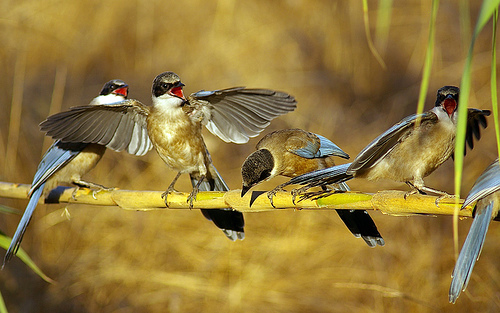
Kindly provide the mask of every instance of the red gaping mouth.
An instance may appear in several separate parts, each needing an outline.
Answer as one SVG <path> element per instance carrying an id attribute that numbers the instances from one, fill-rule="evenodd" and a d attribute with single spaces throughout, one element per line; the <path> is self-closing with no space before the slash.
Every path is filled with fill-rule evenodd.
<path id="1" fill-rule="evenodd" d="M 182 91 L 182 86 L 178 86 L 180 87 L 175 87 L 170 90 L 170 93 L 182 99 L 184 99 L 183 90 Z"/>
<path id="2" fill-rule="evenodd" d="M 123 88 L 119 88 L 112 92 L 115 94 L 118 94 L 123 96 L 126 97 L 127 97 L 128 93 L 128 87 L 121 87 Z"/>
<path id="3" fill-rule="evenodd" d="M 457 105 L 456 101 L 453 99 L 445 99 L 442 104 L 442 106 L 445 110 L 450 117 L 456 109 Z"/>

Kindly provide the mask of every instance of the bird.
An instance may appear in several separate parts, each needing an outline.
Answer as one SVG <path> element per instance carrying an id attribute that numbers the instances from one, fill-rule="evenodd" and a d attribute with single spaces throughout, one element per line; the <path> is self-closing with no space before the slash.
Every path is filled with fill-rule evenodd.
<path id="1" fill-rule="evenodd" d="M 185 97 L 183 91 L 184 84 L 175 72 L 163 72 L 155 77 L 152 86 L 152 106 L 147 106 L 139 102 L 120 104 L 112 106 L 80 106 L 48 117 L 41 125 L 41 129 L 54 138 L 67 142 L 77 142 L 82 141 L 102 144 L 112 149 L 127 147 L 145 142 L 151 142 L 160 157 L 168 167 L 178 172 L 176 176 L 162 196 L 168 208 L 168 193 L 174 190 L 175 183 L 182 173 L 189 174 L 193 188 L 188 198 L 189 205 L 192 207 L 198 191 L 229 191 L 228 187 L 214 166 L 202 136 L 202 125 L 225 142 L 242 143 L 248 142 L 249 138 L 257 136 L 263 129 L 269 125 L 271 120 L 296 108 L 296 99 L 287 93 L 265 89 L 253 89 L 242 87 L 236 87 L 212 91 L 201 90 Z M 242 213 L 231 209 L 203 209 L 202 214 L 222 230 L 231 241 L 244 238 L 244 219 Z M 127 129 L 141 130 L 140 136 L 126 136 L 115 129 L 121 125 L 127 125 Z M 92 126 L 68 128 L 69 124 Z"/>
<path id="2" fill-rule="evenodd" d="M 465 291 L 473 268 L 480 255 L 491 220 L 496 218 L 500 209 L 500 166 L 498 158 L 492 164 L 487 167 L 483 173 L 479 176 L 462 205 L 462 209 L 471 204 L 476 202 L 474 209 L 474 218 L 467 236 L 459 255 L 452 274 L 452 280 L 449 292 L 449 303 L 455 303 L 461 291 Z"/>
<path id="3" fill-rule="evenodd" d="M 245 195 L 253 186 L 279 175 L 287 177 L 294 177 L 308 172 L 333 166 L 335 157 L 348 159 L 349 155 L 328 139 L 320 135 L 300 129 L 285 129 L 272 132 L 263 137 L 256 145 L 257 150 L 248 156 L 242 166 L 242 189 L 241 196 Z M 366 211 L 343 209 L 336 209 L 337 213 L 354 236 L 363 238 L 370 247 L 383 246 L 385 243 L 372 219 Z M 350 191 L 349 187 L 344 183 L 327 187 L 331 190 Z M 281 185 L 267 193 L 272 205 L 274 195 L 283 189 Z"/>
<path id="4" fill-rule="evenodd" d="M 29 201 L 4 258 L 3 266 L 15 255 L 19 248 L 24 234 L 40 198 L 45 196 L 53 189 L 61 183 L 71 183 L 79 187 L 84 187 L 91 188 L 98 191 L 106 188 L 100 185 L 82 180 L 81 177 L 94 168 L 104 154 L 107 147 L 102 145 L 79 142 L 67 143 L 57 140 L 51 146 L 46 152 L 38 166 L 29 191 Z M 128 95 L 128 86 L 123 80 L 115 79 L 105 83 L 98 96 L 91 101 L 89 106 L 107 105 L 126 100 Z"/>
<path id="5" fill-rule="evenodd" d="M 309 188 L 347 181 L 355 177 L 364 178 L 371 180 L 387 179 L 408 184 L 412 190 L 405 193 L 405 197 L 417 193 L 425 194 L 428 192 L 438 194 L 439 198 L 449 196 L 447 193 L 425 186 L 423 178 L 429 175 L 453 155 L 455 143 L 457 117 L 457 109 L 459 101 L 459 88 L 454 86 L 444 86 L 438 90 L 435 105 L 432 109 L 421 114 L 416 114 L 406 117 L 373 140 L 356 156 L 353 162 L 304 174 L 291 179 L 284 185 L 297 184 L 304 185 L 304 187 L 291 191 L 295 195 L 300 195 L 306 198 L 313 196 L 319 197 L 328 195 L 331 191 L 306 192 Z M 471 150 L 474 145 L 473 136 L 480 140 L 480 127 L 487 128 L 486 116 L 490 116 L 491 111 L 469 108 L 467 120 L 466 140 Z"/>

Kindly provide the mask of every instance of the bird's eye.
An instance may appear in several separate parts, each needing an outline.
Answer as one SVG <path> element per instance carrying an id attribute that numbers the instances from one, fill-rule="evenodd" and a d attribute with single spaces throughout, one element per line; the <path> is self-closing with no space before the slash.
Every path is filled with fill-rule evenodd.
<path id="1" fill-rule="evenodd" d="M 166 89 L 170 89 L 170 84 L 168 83 L 162 83 L 162 85 L 161 86 Z"/>

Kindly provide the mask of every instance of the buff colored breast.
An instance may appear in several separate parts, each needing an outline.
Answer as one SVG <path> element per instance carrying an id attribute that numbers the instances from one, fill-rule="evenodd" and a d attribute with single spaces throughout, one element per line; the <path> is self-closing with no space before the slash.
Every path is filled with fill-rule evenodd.
<path id="1" fill-rule="evenodd" d="M 192 122 L 183 112 L 180 108 L 177 110 L 172 110 L 167 114 L 153 109 L 149 115 L 147 120 L 148 126 L 148 133 L 159 155 L 167 165 L 178 172 L 185 173 L 200 172 L 203 176 L 206 172 L 206 167 L 204 163 L 205 146 L 201 134 L 201 124 Z"/>

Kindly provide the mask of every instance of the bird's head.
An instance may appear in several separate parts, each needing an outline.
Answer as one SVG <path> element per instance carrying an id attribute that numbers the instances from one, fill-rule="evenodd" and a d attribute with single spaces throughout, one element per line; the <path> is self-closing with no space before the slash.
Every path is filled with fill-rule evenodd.
<path id="1" fill-rule="evenodd" d="M 153 100 L 158 99 L 173 100 L 180 105 L 185 104 L 186 100 L 183 93 L 183 88 L 184 84 L 181 82 L 180 77 L 176 74 L 172 72 L 165 72 L 160 74 L 154 79 L 152 89 Z"/>
<path id="2" fill-rule="evenodd" d="M 127 99 L 128 93 L 128 85 L 123 81 L 118 79 L 114 79 L 105 83 L 99 94 L 99 96 L 94 99 L 90 104 L 96 105 L 111 104 L 123 101 Z"/>
<path id="3" fill-rule="evenodd" d="M 269 179 L 272 177 L 272 173 L 274 166 L 274 160 L 272 155 L 270 151 L 266 149 L 261 149 L 256 151 L 247 157 L 242 166 L 242 177 L 243 183 L 241 196 L 243 197 L 252 187 L 261 182 Z"/>
<path id="4" fill-rule="evenodd" d="M 438 90 L 437 95 L 435 106 L 440 108 L 447 113 L 450 118 L 457 109 L 459 98 L 459 88 L 454 86 L 444 86 Z"/>

